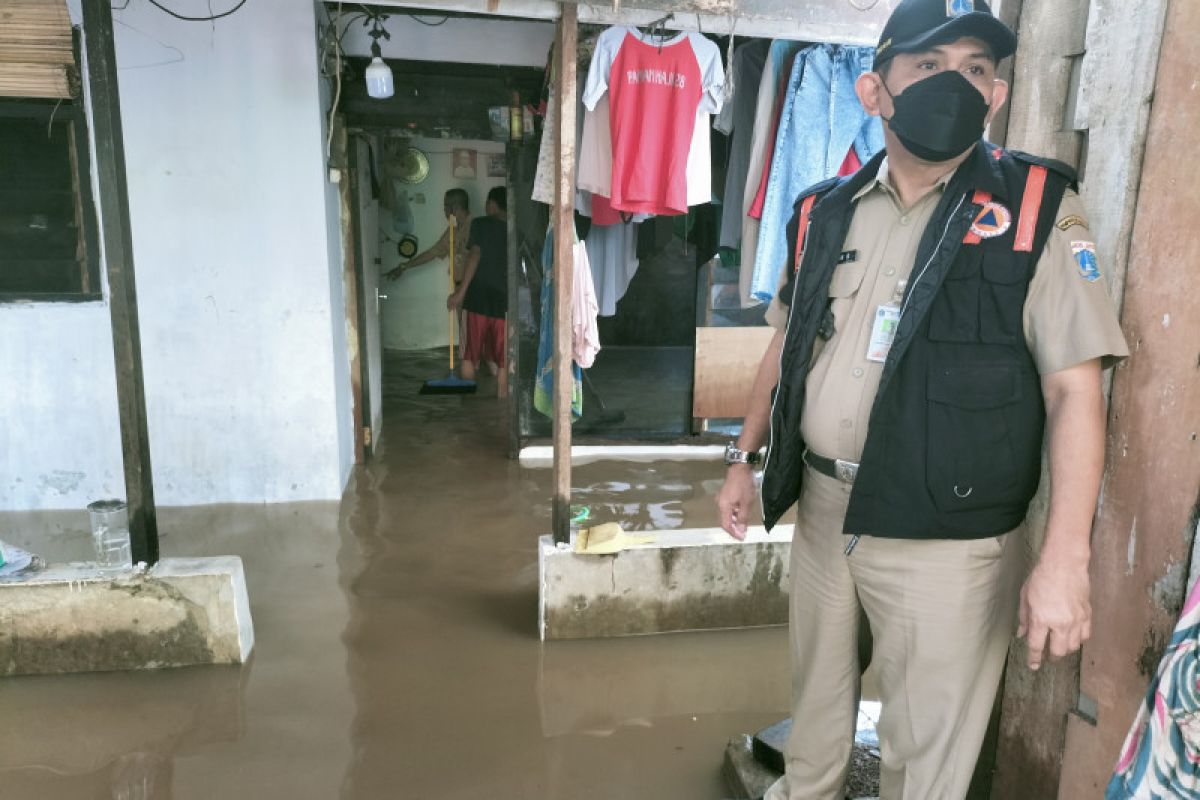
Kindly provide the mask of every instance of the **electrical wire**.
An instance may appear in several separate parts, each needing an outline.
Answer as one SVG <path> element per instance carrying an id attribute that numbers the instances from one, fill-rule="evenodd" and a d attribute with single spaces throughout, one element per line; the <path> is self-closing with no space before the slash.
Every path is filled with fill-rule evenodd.
<path id="1" fill-rule="evenodd" d="M 167 14 L 177 19 L 190 22 L 211 22 L 234 14 L 246 4 L 247 0 L 240 0 L 233 8 L 218 14 L 211 14 L 205 17 L 198 17 L 186 16 L 178 13 L 165 6 L 157 0 L 146 0 L 152 5 Z"/>
<path id="2" fill-rule="evenodd" d="M 340 41 L 336 41 L 335 46 L 335 93 L 329 114 L 326 156 L 327 167 L 329 168 L 332 154 L 332 141 L 334 133 L 334 124 L 336 112 L 340 101 L 341 89 L 341 60 L 342 50 Z M 342 0 L 338 1 L 338 17 L 342 12 Z M 336 36 L 336 26 L 334 32 Z"/>
<path id="3" fill-rule="evenodd" d="M 432 27 L 437 27 L 445 24 L 449 20 L 449 16 L 445 16 L 439 22 L 429 22 L 420 18 L 418 15 L 409 13 L 405 15 L 408 16 L 420 24 Z"/>

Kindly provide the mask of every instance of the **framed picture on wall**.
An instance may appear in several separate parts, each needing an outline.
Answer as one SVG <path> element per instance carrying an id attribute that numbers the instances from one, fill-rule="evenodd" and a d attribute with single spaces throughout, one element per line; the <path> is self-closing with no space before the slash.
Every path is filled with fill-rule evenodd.
<path id="1" fill-rule="evenodd" d="M 464 179 L 473 180 L 477 178 L 477 153 L 474 149 L 460 148 L 455 148 L 452 153 L 453 163 L 453 177 L 456 179 Z"/>
<path id="2" fill-rule="evenodd" d="M 491 178 L 500 178 L 506 176 L 506 155 L 502 153 L 496 153 L 487 155 L 487 176 Z"/>

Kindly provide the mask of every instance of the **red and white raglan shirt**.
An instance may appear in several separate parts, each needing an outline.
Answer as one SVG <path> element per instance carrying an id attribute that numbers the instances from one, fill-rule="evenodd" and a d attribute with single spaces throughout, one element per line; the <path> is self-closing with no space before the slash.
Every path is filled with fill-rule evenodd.
<path id="1" fill-rule="evenodd" d="M 685 215 L 688 205 L 688 163 L 699 116 L 719 112 L 723 102 L 725 76 L 718 46 L 698 33 L 681 33 L 661 42 L 629 27 L 612 27 L 598 38 L 582 99 L 587 109 L 594 111 L 602 98 L 608 95 L 612 156 L 610 205 L 614 210 L 630 214 Z"/>

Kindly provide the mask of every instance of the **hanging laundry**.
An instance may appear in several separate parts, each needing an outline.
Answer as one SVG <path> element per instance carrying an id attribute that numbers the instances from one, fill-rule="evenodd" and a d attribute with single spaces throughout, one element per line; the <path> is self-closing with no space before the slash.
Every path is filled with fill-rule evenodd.
<path id="1" fill-rule="evenodd" d="M 597 320 L 598 306 L 595 291 L 592 271 L 589 264 L 588 252 L 584 243 L 577 241 L 573 246 L 574 265 L 572 291 L 572 350 L 575 363 L 585 370 L 594 364 L 595 358 L 601 349 Z"/>
<path id="2" fill-rule="evenodd" d="M 687 162 L 695 132 L 697 110 L 706 114 L 720 112 L 723 100 L 724 74 L 719 47 L 698 33 L 682 33 L 659 41 L 632 28 L 612 27 L 599 36 L 583 94 L 584 105 L 594 110 L 602 95 L 609 94 L 612 149 L 611 204 L 615 210 L 632 213 L 686 214 L 688 194 Z"/>
<path id="3" fill-rule="evenodd" d="M 872 68 L 874 48 L 821 44 L 809 48 L 796 58 L 782 112 L 766 190 L 751 286 L 752 295 L 766 303 L 775 295 L 787 256 L 786 227 L 792 215 L 795 202 L 800 193 L 809 186 L 836 175 L 852 146 L 863 164 L 885 146 L 880 118 L 867 115 L 856 95 L 854 85 L 858 77 Z"/>
<path id="4" fill-rule="evenodd" d="M 742 210 L 750 163 L 758 91 L 767 61 L 770 45 L 767 40 L 757 40 L 738 46 L 734 53 L 730 71 L 736 88 L 734 96 L 727 99 L 713 126 L 717 130 L 730 137 L 726 177 L 722 201 L 721 225 L 719 243 L 721 247 L 738 248 L 742 238 Z"/>
<path id="5" fill-rule="evenodd" d="M 757 193 L 760 180 L 764 174 L 768 150 L 773 149 L 778 123 L 777 108 L 781 105 L 794 61 L 802 47 L 800 43 L 778 40 L 771 43 L 756 101 L 753 134 L 751 142 L 749 163 L 746 171 L 747 179 L 742 202 L 742 227 L 739 275 L 739 294 L 743 307 L 748 308 L 762 303 L 750 293 L 760 225 L 758 219 L 749 214 Z"/>
<path id="6" fill-rule="evenodd" d="M 555 185 L 558 161 L 557 152 L 558 101 L 555 94 L 551 91 L 547 106 L 532 191 L 531 200 L 553 206 L 555 200 Z"/>
<path id="7" fill-rule="evenodd" d="M 613 159 L 609 94 L 605 93 L 597 102 L 594 110 L 582 105 L 582 132 L 577 161 L 578 167 L 577 188 L 597 196 L 611 198 Z M 687 205 L 692 206 L 711 202 L 712 192 L 710 114 L 698 108 L 690 141 L 686 169 Z M 610 203 L 600 205 L 600 218 L 593 217 L 595 223 L 602 225 L 614 224 L 620 220 L 620 212 L 612 208 Z"/>
<path id="8" fill-rule="evenodd" d="M 1200 582 L 1189 593 L 1173 634 L 1159 663 L 1158 670 L 1123 746 L 1116 767 L 1105 794 L 1105 800 L 1154 800 L 1158 798 L 1191 798 L 1200 796 Z"/>
<path id="9" fill-rule="evenodd" d="M 545 416 L 553 418 L 554 362 L 554 317 L 553 260 L 554 256 L 553 233 L 552 229 L 547 235 L 542 254 L 543 277 L 541 295 L 541 322 L 537 361 L 538 369 L 535 381 L 533 402 L 534 408 Z M 572 367 L 572 384 L 571 417 L 572 422 L 579 419 L 583 412 L 582 370 L 574 361 Z"/>
<path id="10" fill-rule="evenodd" d="M 594 224 L 585 241 L 594 282 L 599 316 L 610 317 L 615 315 L 617 304 L 624 295 L 639 266 L 637 244 L 640 226 L 635 223 L 603 226 Z"/>

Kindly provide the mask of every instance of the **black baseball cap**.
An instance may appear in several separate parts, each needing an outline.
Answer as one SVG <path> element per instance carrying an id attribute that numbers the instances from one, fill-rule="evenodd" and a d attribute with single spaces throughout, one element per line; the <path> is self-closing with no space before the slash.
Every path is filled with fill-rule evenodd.
<path id="1" fill-rule="evenodd" d="M 873 68 L 877 69 L 897 53 L 918 52 L 965 37 L 975 37 L 988 43 L 998 61 L 1015 53 L 1017 40 L 1016 33 L 994 16 L 986 0 L 903 0 L 892 13 L 885 26 L 877 48 Z"/>

